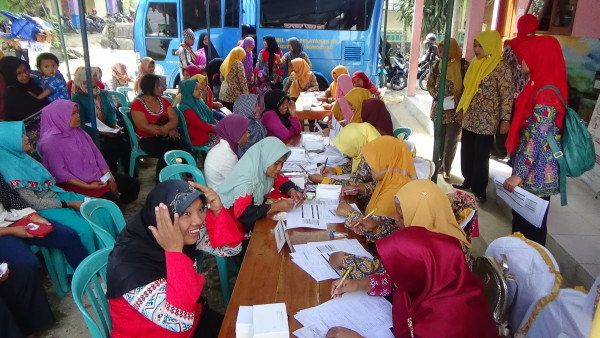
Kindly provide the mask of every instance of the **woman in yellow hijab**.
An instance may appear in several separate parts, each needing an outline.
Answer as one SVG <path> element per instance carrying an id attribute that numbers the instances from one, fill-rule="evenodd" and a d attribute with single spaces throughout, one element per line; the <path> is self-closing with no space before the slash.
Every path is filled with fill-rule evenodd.
<path id="1" fill-rule="evenodd" d="M 283 90 L 292 98 L 297 98 L 301 92 L 313 92 L 318 90 L 318 83 L 316 77 L 312 71 L 309 64 L 302 58 L 296 58 L 291 61 L 293 71 L 288 78 Z"/>
<path id="2" fill-rule="evenodd" d="M 338 77 L 343 74 L 349 75 L 349 73 L 346 67 L 342 65 L 337 65 L 331 72 L 332 78 L 333 80 L 331 84 L 327 90 L 326 89 L 325 96 L 327 98 L 331 98 L 336 99 L 337 97 L 337 84 L 338 86 L 337 79 Z"/>
<path id="3" fill-rule="evenodd" d="M 369 90 L 362 88 L 355 88 L 351 90 L 343 97 L 344 101 L 348 103 L 348 108 L 353 112 L 351 120 L 344 123 L 347 125 L 353 123 L 362 123 L 362 102 L 368 99 L 373 97 Z M 332 109 L 332 114 L 335 116 L 344 116 L 342 107 L 337 100 Z"/>
<path id="4" fill-rule="evenodd" d="M 234 47 L 220 66 L 221 78 L 222 83 L 219 95 L 219 99 L 225 107 L 232 111 L 233 109 L 233 104 L 240 95 L 248 93 L 248 87 L 246 81 L 244 66 L 242 62 L 246 55 L 246 53 L 244 49 L 240 47 Z"/>

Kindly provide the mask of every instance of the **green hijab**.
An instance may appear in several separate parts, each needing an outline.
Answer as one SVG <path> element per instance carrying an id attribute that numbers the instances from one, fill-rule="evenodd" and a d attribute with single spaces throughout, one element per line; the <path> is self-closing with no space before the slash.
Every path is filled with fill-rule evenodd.
<path id="1" fill-rule="evenodd" d="M 273 187 L 274 179 L 266 175 L 267 168 L 283 157 L 287 158 L 290 154 L 290 151 L 282 141 L 275 137 L 266 137 L 258 142 L 248 149 L 221 184 L 216 191 L 220 197 L 223 205 L 227 208 L 231 208 L 237 198 L 252 194 L 254 205 L 262 205 L 264 201 L 265 195 L 269 193 Z"/>
<path id="2" fill-rule="evenodd" d="M 212 111 L 209 108 L 202 100 L 194 98 L 193 94 L 195 87 L 198 82 L 196 79 L 188 79 L 190 80 L 185 80 L 180 83 L 179 88 L 181 95 L 181 100 L 178 106 L 182 113 L 186 111 L 184 110 L 190 109 L 194 110 L 198 116 L 201 120 L 207 123 L 213 124 L 217 124 L 217 121 L 214 119 Z"/>

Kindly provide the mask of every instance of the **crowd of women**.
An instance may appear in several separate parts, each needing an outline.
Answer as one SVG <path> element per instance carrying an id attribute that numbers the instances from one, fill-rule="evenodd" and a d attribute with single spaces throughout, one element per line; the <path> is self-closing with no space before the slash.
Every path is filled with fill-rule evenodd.
<path id="1" fill-rule="evenodd" d="M 374 260 L 343 253 L 332 254 L 329 264 L 350 274 L 350 278 L 332 283 L 333 296 L 360 289 L 372 295 L 393 295 L 394 334 L 398 336 L 438 337 L 441 328 L 452 337 L 491 337 L 499 335 L 483 294 L 481 281 L 471 273 L 470 239 L 479 234 L 476 202 L 485 203 L 490 148 L 496 133 L 508 134 L 507 149 L 514 157 L 513 175 L 504 184 L 511 191 L 517 184 L 544 198 L 557 193 L 558 166 L 547 145 L 548 134 L 559 140 L 564 110 L 559 97 L 566 98 L 566 72 L 560 47 L 554 38 L 534 36 L 524 17 L 519 23 L 519 35 L 502 51 L 501 36 L 495 31 L 481 32 L 473 42 L 475 57 L 467 67 L 455 40 L 438 48 L 449 57 L 445 99 L 439 98 L 439 67 L 435 66 L 427 86 L 434 98 L 433 120 L 439 103 L 444 105 L 441 162 L 444 178 L 448 177 L 459 137 L 462 141 L 461 166 L 465 180 L 458 188 L 472 189 L 476 199 L 459 191 L 447 194 L 421 174 L 414 158 L 414 145 L 394 137 L 391 116 L 372 81 L 360 70 L 351 76 L 342 64 L 331 71 L 333 82 L 321 98 L 331 105 L 332 115 L 324 134 L 336 126 L 342 127 L 332 143 L 351 160 L 344 165 L 323 167 L 319 173 L 307 176 L 312 182 L 343 185 L 337 214 L 346 218 L 345 226 L 375 245 Z M 303 131 L 296 112 L 295 100 L 302 92 L 319 90 L 309 58 L 298 39 L 288 39 L 288 52 L 283 55 L 275 38 L 267 35 L 254 67 L 254 40 L 246 37 L 221 60 L 206 34 L 200 36 L 198 49 L 194 51 L 195 34 L 187 28 L 179 51 L 181 80 L 176 102 L 163 97 L 164 85 L 154 71 L 154 60 L 143 58 L 134 81 L 121 63 L 113 65 L 110 87 L 132 85 L 137 95 L 131 104 L 131 117 L 141 150 L 158 159 L 155 178 L 167 164 L 162 157 L 169 150 L 192 151 L 192 146 L 210 146 L 203 165 L 207 184 L 170 180 L 157 184 L 147 197 L 144 205 L 118 236 L 107 267 L 107 289 L 114 336 L 214 336 L 219 330 L 221 318 L 198 302 L 205 278 L 194 271 L 194 250 L 202 250 L 218 256 L 243 255 L 256 221 L 286 211 L 304 202 L 303 191 L 280 172 L 291 151 L 286 145 Z M 70 90 L 71 100 L 43 101 L 30 94 L 38 91 L 26 63 L 9 55 L 0 61 L 0 71 L 12 94 L 3 96 L 6 103 L 19 99 L 18 110 L 8 109 L 0 126 L 0 153 L 4 161 L 0 168 L 0 262 L 9 262 L 10 276 L 0 275 L 0 325 L 28 335 L 50 324 L 53 318 L 42 291 L 31 275 L 41 267 L 27 245 L 37 245 L 61 249 L 73 269 L 95 248 L 93 231 L 78 211 L 85 197 L 106 198 L 120 205 L 136 200 L 140 184 L 127 174 L 131 149 L 126 133 L 101 134 L 98 148 L 89 135 L 91 118 L 117 130 L 121 123 L 101 81 L 102 71 L 92 66 L 92 94 L 88 88 L 84 67 L 77 70 Z M 537 229 L 514 212 L 513 229 L 544 245 L 546 228 Z M 21 221 L 52 225 L 53 231 L 41 238 L 30 235 L 28 227 L 15 226 Z M 30 305 L 17 304 L 4 290 L 23 288 Z M 356 334 L 340 327 L 331 329 L 327 337 L 352 337 Z M 179 119 L 185 119 L 191 143 L 182 138 Z M 28 119 L 40 110 L 38 128 L 29 128 Z M 358 211 L 345 201 L 349 195 L 358 198 Z M 234 113 L 227 115 L 217 109 L 224 106 Z M 36 326 L 25 320 L 35 314 Z M 332 176 L 350 174 L 348 180 Z M 108 173 L 108 182 L 99 180 Z"/>

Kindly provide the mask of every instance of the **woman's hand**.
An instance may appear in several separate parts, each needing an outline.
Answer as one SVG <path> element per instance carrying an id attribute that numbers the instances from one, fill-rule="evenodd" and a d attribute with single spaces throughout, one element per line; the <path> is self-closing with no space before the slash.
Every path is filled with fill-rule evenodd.
<path id="1" fill-rule="evenodd" d="M 323 136 L 328 137 L 330 133 L 331 129 L 332 128 L 325 128 L 324 130 L 323 128 L 322 134 Z"/>
<path id="2" fill-rule="evenodd" d="M 5 272 L 3 273 L 5 274 L 0 275 L 0 283 L 1 283 L 7 280 L 9 276 L 10 272 L 10 269 L 7 268 Z"/>
<path id="3" fill-rule="evenodd" d="M 101 181 L 95 181 L 87 184 L 87 188 L 93 190 L 97 190 L 102 189 L 106 187 L 107 183 L 99 182 Z"/>
<path id="4" fill-rule="evenodd" d="M 333 327 L 326 333 L 326 338 L 365 338 L 354 331 L 353 331 L 349 329 L 341 327 Z"/>
<path id="5" fill-rule="evenodd" d="M 118 194 L 118 187 L 115 179 L 111 174 L 111 177 L 107 182 L 110 188 L 111 192 L 115 193 L 113 194 Z"/>
<path id="6" fill-rule="evenodd" d="M 361 184 L 357 185 L 350 185 L 343 187 L 342 188 L 340 192 L 340 198 L 345 196 L 366 195 L 366 188 L 364 184 Z"/>
<path id="7" fill-rule="evenodd" d="M 331 167 L 326 167 L 321 170 L 321 175 L 325 176 L 336 175 L 337 175 L 337 172 L 335 168 Z"/>
<path id="8" fill-rule="evenodd" d="M 29 226 L 16 226 L 8 228 L 11 229 L 11 235 L 15 236 L 19 238 L 30 238 L 34 237 L 33 235 L 28 232 L 27 233 L 28 227 Z"/>
<path id="9" fill-rule="evenodd" d="M 213 107 L 218 109 L 219 108 L 223 108 L 223 104 L 221 102 L 217 101 L 213 101 Z"/>
<path id="10" fill-rule="evenodd" d="M 51 225 L 51 223 L 49 221 L 38 214 L 33 214 L 30 218 L 31 221 L 37 223 L 45 224 L 47 225 Z"/>
<path id="11" fill-rule="evenodd" d="M 294 101 L 290 99 L 288 102 L 288 111 L 292 117 L 295 117 L 296 115 L 296 105 Z"/>
<path id="12" fill-rule="evenodd" d="M 157 226 L 150 225 L 148 227 L 156 239 L 159 245 L 167 252 L 182 252 L 183 247 L 184 245 L 183 236 L 179 227 L 179 216 L 176 212 L 174 216 L 174 222 L 171 221 L 169 212 L 167 207 L 164 203 L 160 203 L 159 206 L 155 207 L 155 211 Z"/>
<path id="13" fill-rule="evenodd" d="M 353 231 L 358 234 L 362 234 L 363 231 L 367 231 L 371 232 L 375 230 L 379 225 L 379 223 L 375 220 L 370 217 L 366 219 L 363 219 L 363 217 L 360 217 L 355 219 L 350 223 L 350 227 L 351 225 Z"/>
<path id="14" fill-rule="evenodd" d="M 514 189 L 522 183 L 523 181 L 520 177 L 516 175 L 513 175 L 506 179 L 503 185 L 504 188 L 510 192 L 514 192 Z"/>
<path id="15" fill-rule="evenodd" d="M 348 292 L 363 291 L 367 293 L 370 291 L 370 282 L 369 278 L 355 279 L 351 279 L 347 278 L 340 284 L 341 279 L 336 280 L 332 283 L 331 288 L 331 294 L 334 298 L 337 297 L 341 297 L 344 293 Z M 336 290 L 338 284 L 340 287 Z"/>
<path id="16" fill-rule="evenodd" d="M 218 216 L 223 207 L 221 200 L 217 193 L 212 189 L 208 187 L 195 182 L 188 182 L 192 187 L 203 192 L 205 196 L 208 207 L 213 213 L 216 216 Z"/>
<path id="17" fill-rule="evenodd" d="M 69 201 L 71 202 L 66 202 L 67 206 L 68 207 L 74 209 L 75 211 L 79 211 L 81 206 L 83 202 L 79 201 Z"/>
<path id="18" fill-rule="evenodd" d="M 176 129 L 172 129 L 168 132 L 168 136 L 175 140 L 179 140 L 180 139 L 180 135 L 178 131 Z"/>
<path id="19" fill-rule="evenodd" d="M 324 177 L 324 176 L 317 174 L 309 174 L 308 177 L 311 182 L 317 183 L 321 183 L 323 181 Z"/>
<path id="20" fill-rule="evenodd" d="M 340 216 L 346 217 L 348 213 L 352 212 L 354 210 L 347 202 L 343 201 L 341 201 L 338 206 L 337 211 L 337 215 Z"/>
<path id="21" fill-rule="evenodd" d="M 276 201 L 272 204 L 271 205 L 271 209 L 269 210 L 271 213 L 282 212 L 286 212 L 290 210 L 294 207 L 294 201 L 291 199 L 283 199 L 281 200 Z"/>
<path id="22" fill-rule="evenodd" d="M 291 188 L 287 193 L 292 199 L 296 204 L 298 206 L 302 205 L 304 201 L 304 197 L 303 194 L 294 188 Z"/>
<path id="23" fill-rule="evenodd" d="M 508 133 L 508 132 L 510 128 L 510 122 L 505 120 L 500 122 L 499 131 L 500 134 L 504 134 Z"/>
<path id="24" fill-rule="evenodd" d="M 335 252 L 329 256 L 329 263 L 332 268 L 336 270 L 338 270 L 342 269 L 343 265 L 343 259 L 346 254 L 345 252 Z"/>

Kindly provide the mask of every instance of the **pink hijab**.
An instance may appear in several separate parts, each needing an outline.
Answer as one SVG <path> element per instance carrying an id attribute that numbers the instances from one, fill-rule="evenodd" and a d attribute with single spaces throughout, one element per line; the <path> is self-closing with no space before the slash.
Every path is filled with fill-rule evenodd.
<path id="1" fill-rule="evenodd" d="M 354 88 L 351 77 L 347 74 L 343 74 L 338 77 L 337 82 L 338 83 L 336 93 L 336 99 L 341 110 L 343 116 L 347 124 L 351 121 L 353 114 L 354 114 L 348 103 L 343 97 Z"/>

